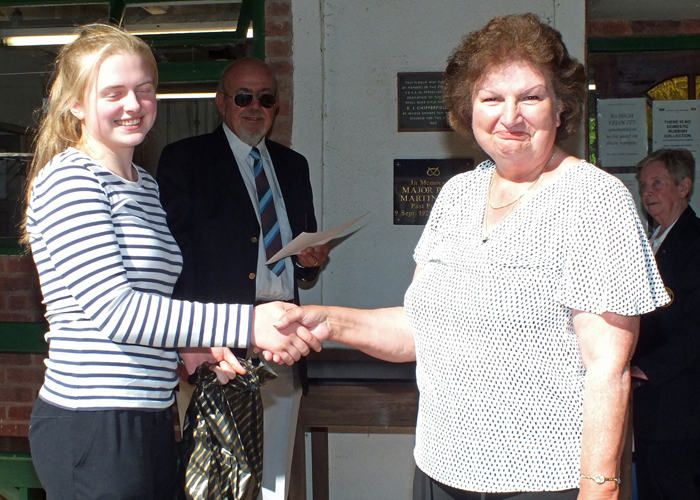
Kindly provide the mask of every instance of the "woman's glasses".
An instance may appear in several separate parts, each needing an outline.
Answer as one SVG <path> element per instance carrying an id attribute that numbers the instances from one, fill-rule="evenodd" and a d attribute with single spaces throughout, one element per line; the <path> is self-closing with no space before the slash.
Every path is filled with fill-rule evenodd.
<path id="1" fill-rule="evenodd" d="M 252 103 L 255 96 L 249 93 L 240 93 L 234 96 L 222 92 L 223 95 L 227 97 L 232 98 L 236 106 L 243 108 L 248 106 Z M 274 94 L 260 94 L 256 97 L 260 106 L 268 109 L 274 107 L 279 99 Z"/>

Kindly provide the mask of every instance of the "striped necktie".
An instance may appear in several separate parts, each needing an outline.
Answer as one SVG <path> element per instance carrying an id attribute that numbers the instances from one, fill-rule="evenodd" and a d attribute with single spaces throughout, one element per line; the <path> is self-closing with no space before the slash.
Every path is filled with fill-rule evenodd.
<path id="1" fill-rule="evenodd" d="M 267 260 L 273 257 L 278 251 L 282 249 L 282 243 L 279 224 L 272 194 L 267 177 L 263 168 L 263 164 L 259 150 L 255 147 L 251 150 L 250 155 L 254 161 L 254 172 L 262 230 Z M 284 258 L 272 264 L 267 267 L 279 277 L 285 268 Z"/>

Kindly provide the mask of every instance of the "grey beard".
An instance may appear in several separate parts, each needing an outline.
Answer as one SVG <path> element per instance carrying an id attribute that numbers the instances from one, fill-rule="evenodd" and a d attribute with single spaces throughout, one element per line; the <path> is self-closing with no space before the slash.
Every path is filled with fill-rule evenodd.
<path id="1" fill-rule="evenodd" d="M 257 146 L 266 134 L 267 131 L 257 134 L 250 134 L 244 131 L 243 131 L 239 137 L 240 140 L 246 144 L 252 147 Z"/>

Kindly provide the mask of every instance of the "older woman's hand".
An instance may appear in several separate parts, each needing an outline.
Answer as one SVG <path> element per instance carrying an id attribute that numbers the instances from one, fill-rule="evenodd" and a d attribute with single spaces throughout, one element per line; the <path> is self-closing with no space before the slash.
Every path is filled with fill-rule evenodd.
<path id="1" fill-rule="evenodd" d="M 316 350 L 321 350 L 320 342 L 308 337 L 309 343 L 301 339 L 296 332 L 296 325 L 276 327 L 279 319 L 286 311 L 296 309 L 296 305 L 284 302 L 274 302 L 255 306 L 254 326 L 251 336 L 251 345 L 259 352 L 267 352 L 277 355 L 276 362 L 291 365 L 310 352 L 310 347 Z"/>

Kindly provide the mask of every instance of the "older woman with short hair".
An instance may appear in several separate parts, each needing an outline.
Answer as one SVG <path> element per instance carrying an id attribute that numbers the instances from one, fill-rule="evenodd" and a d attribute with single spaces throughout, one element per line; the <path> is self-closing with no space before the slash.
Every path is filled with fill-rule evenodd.
<path id="1" fill-rule="evenodd" d="M 640 315 L 664 304 L 667 299 L 631 195 L 617 179 L 559 149 L 555 142 L 573 132 L 582 115 L 586 81 L 582 66 L 568 55 L 559 33 L 530 14 L 496 18 L 464 39 L 448 61 L 444 93 L 452 126 L 462 134 L 472 134 L 491 159 L 449 181 L 442 189 L 414 255 L 417 265 L 414 279 L 405 296 L 404 307 L 367 311 L 334 307 L 306 307 L 286 313 L 280 326 L 298 321 L 320 340 L 334 339 L 387 361 L 415 361 L 420 400 L 416 433 L 414 499 L 419 500 L 481 499 L 615 499 L 619 490 L 619 464 L 630 386 L 629 363 L 636 342 Z"/>
<path id="2" fill-rule="evenodd" d="M 651 235 L 651 241 L 655 251 L 668 230 L 689 206 L 689 201 L 693 191 L 695 172 L 695 161 L 691 152 L 685 149 L 660 149 L 650 154 L 638 163 L 636 177 L 639 182 L 640 193 L 644 207 L 650 216 L 654 219 L 656 227 Z"/>
<path id="3" fill-rule="evenodd" d="M 660 274 L 673 300 L 670 304 L 642 317 L 640 328 L 640 340 L 632 362 L 632 376 L 642 379 L 641 386 L 634 390 L 634 408 L 635 459 L 639 500 L 660 500 L 669 499 L 700 500 L 700 334 L 697 329 L 700 324 L 700 220 L 688 203 L 693 190 L 695 163 L 693 155 L 685 149 L 661 149 L 649 155 L 638 164 L 638 177 L 642 204 L 657 224 L 650 238 Z"/>

